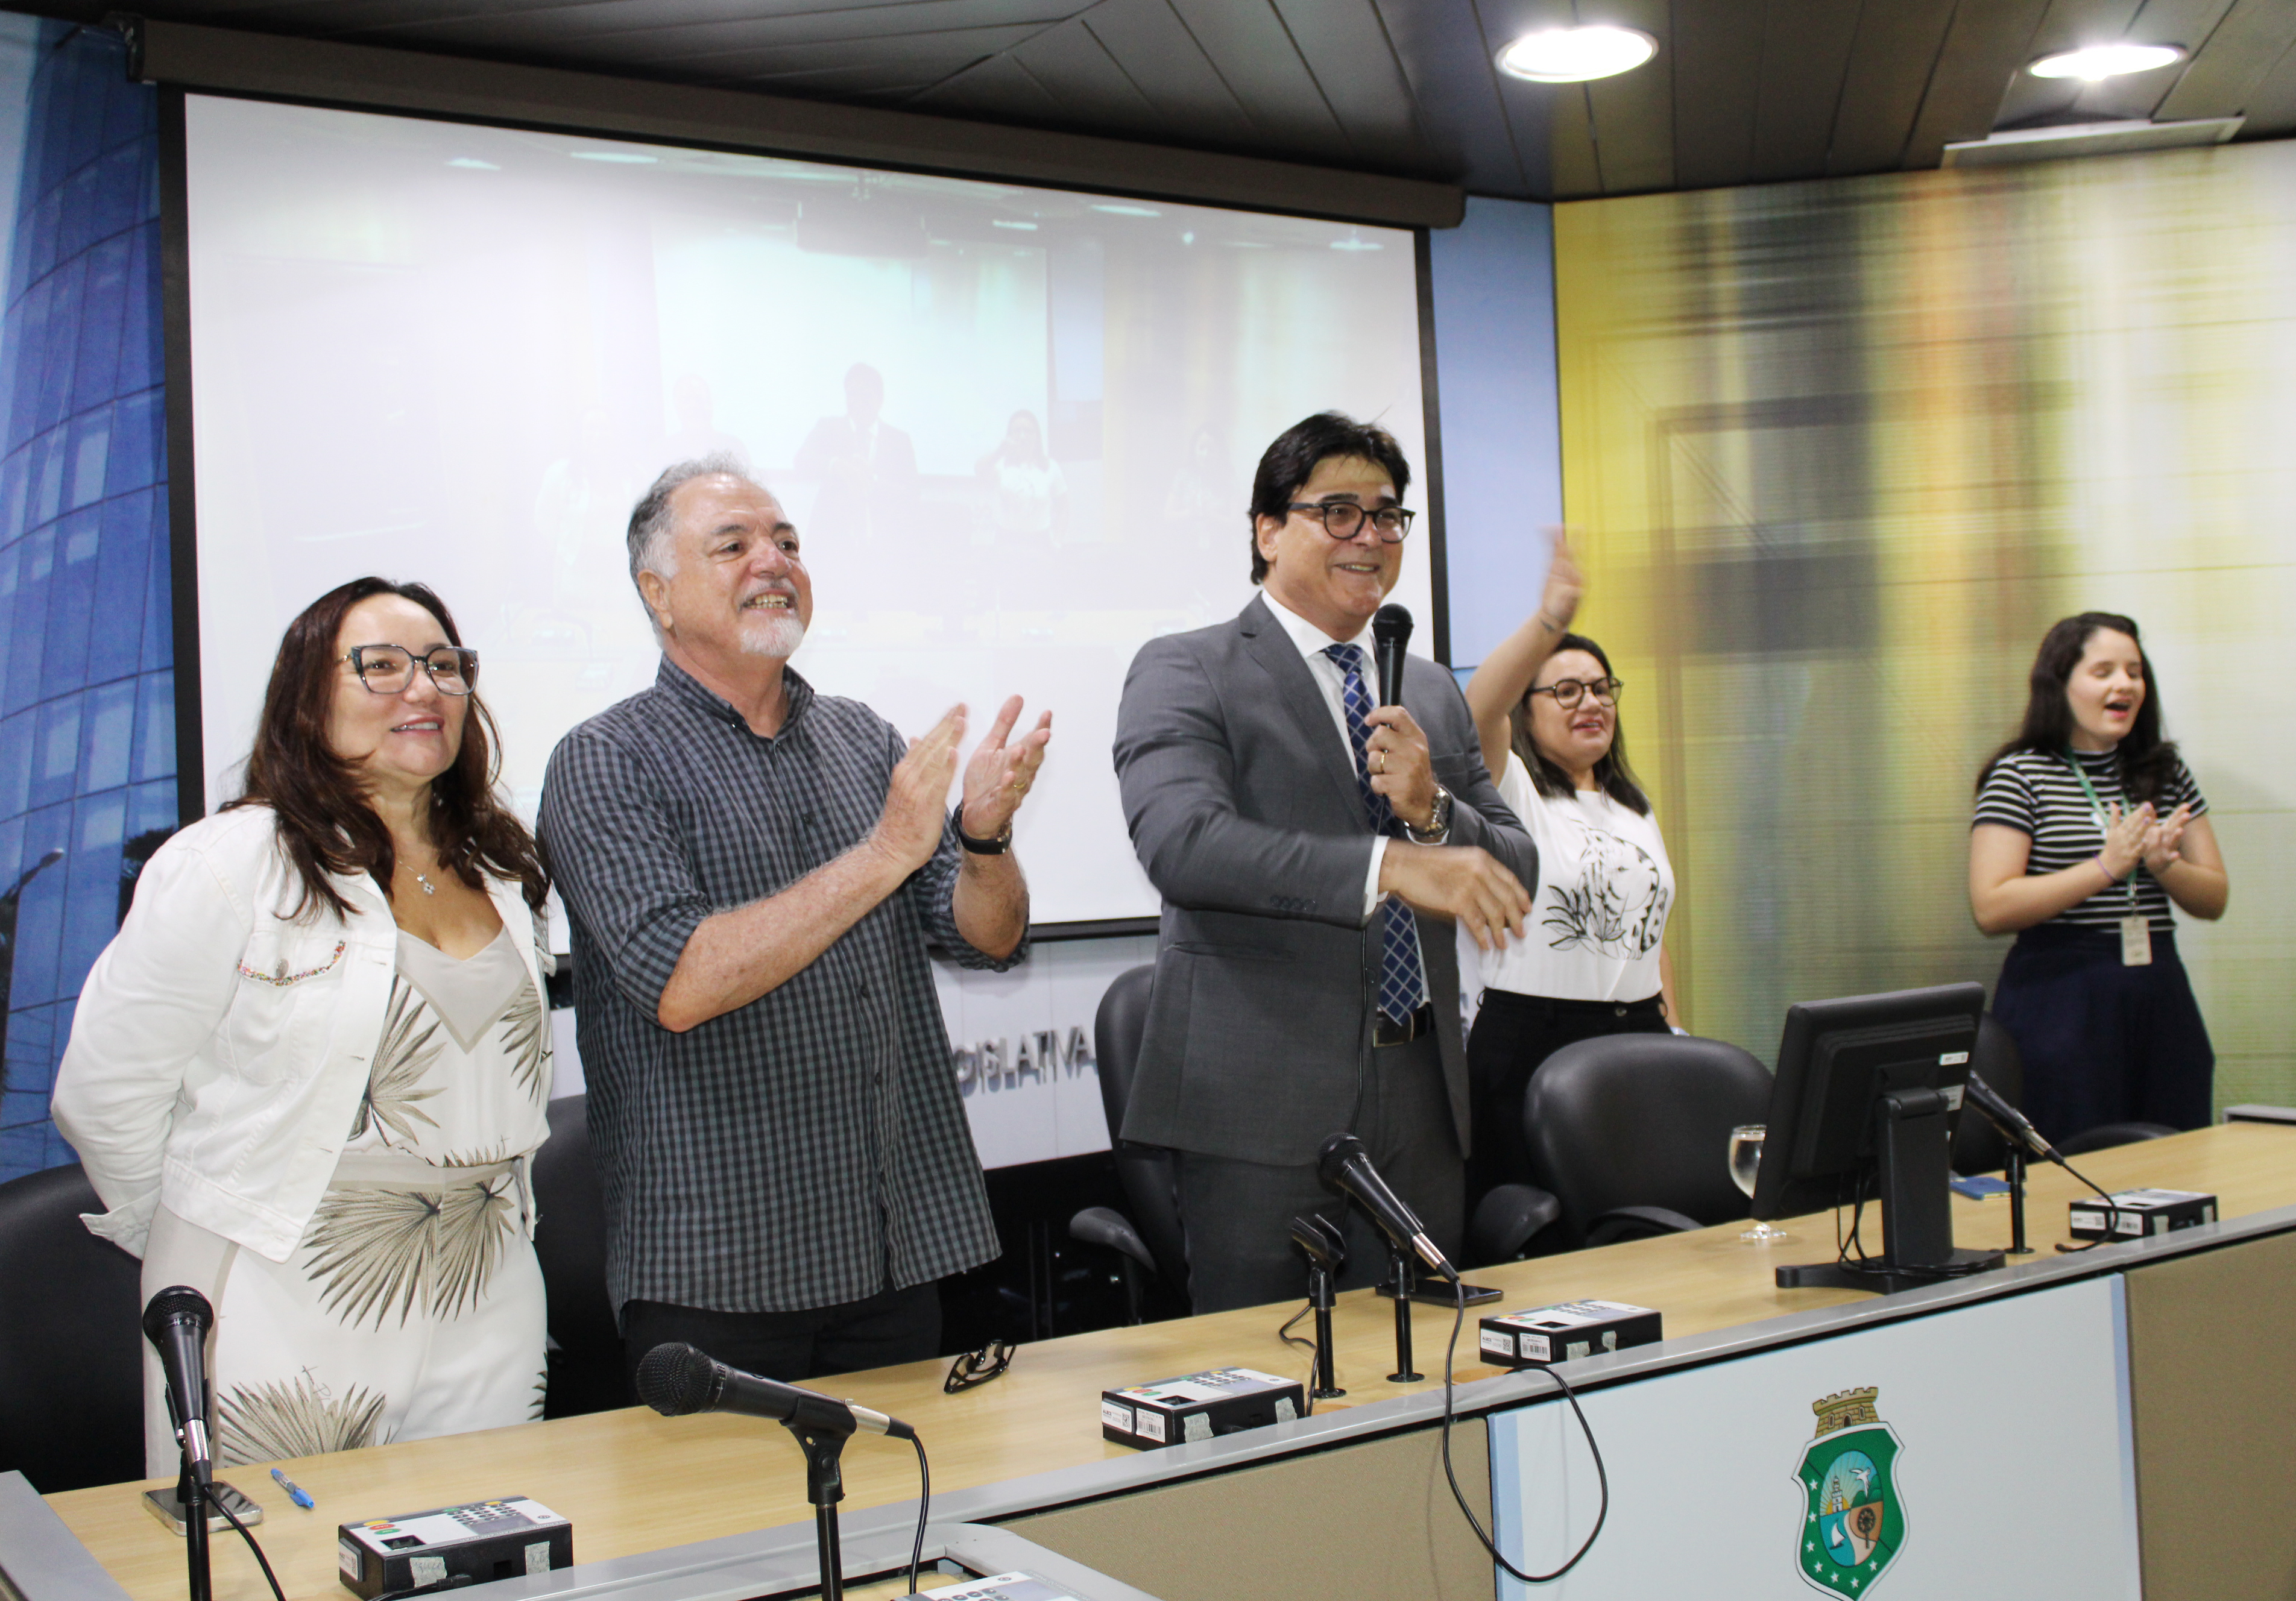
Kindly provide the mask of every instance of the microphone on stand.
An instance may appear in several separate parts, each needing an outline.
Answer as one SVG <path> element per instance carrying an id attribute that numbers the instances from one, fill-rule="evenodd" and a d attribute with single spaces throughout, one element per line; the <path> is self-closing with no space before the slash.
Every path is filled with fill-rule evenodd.
<path id="1" fill-rule="evenodd" d="M 641 1361 L 635 1378 L 640 1400 L 664 1416 L 674 1417 L 705 1411 L 724 1411 L 760 1417 L 843 1436 L 863 1430 L 909 1441 L 916 1437 L 910 1425 L 853 1401 L 835 1400 L 819 1393 L 772 1380 L 720 1363 L 687 1343 L 668 1343 L 654 1346 Z"/>
<path id="2" fill-rule="evenodd" d="M 1392 603 L 1381 606 L 1372 620 L 1377 684 L 1377 706 L 1402 706 L 1403 702 L 1404 660 L 1414 626 L 1412 616 L 1405 606 Z"/>
<path id="3" fill-rule="evenodd" d="M 1343 1131 L 1329 1138 L 1320 1149 L 1318 1163 L 1319 1179 L 1325 1188 L 1355 1200 L 1397 1249 L 1406 1254 L 1415 1254 L 1447 1279 L 1456 1285 L 1460 1276 L 1426 1234 L 1423 1224 L 1387 1184 L 1372 1164 L 1361 1139 Z"/>
<path id="4" fill-rule="evenodd" d="M 157 1350 L 165 1378 L 169 1409 L 175 1420 L 186 1468 L 203 1487 L 212 1481 L 212 1452 L 208 1409 L 204 1344 L 214 1320 L 211 1306 L 201 1291 L 177 1285 L 158 1292 L 148 1303 L 141 1321 L 144 1333 Z"/>
<path id="5" fill-rule="evenodd" d="M 2028 1149 L 2034 1155 L 2063 1166 L 2065 1158 L 2035 1127 L 2024 1115 L 1995 1090 L 1977 1074 L 1972 1071 L 1965 1083 L 1965 1095 L 2004 1136 Z"/>

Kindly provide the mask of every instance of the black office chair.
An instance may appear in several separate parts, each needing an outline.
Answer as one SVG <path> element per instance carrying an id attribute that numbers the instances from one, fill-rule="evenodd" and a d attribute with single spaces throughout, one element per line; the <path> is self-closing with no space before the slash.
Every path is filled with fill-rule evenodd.
<path id="1" fill-rule="evenodd" d="M 2117 1147 L 2169 1136 L 2180 1131 L 2169 1126 L 2152 1122 L 2132 1121 L 2095 1125 L 2056 1143 L 2061 1153 L 2068 1158 Z"/>
<path id="2" fill-rule="evenodd" d="M 1115 1251 L 1122 1261 L 1132 1322 L 1141 1321 L 1142 1296 L 1135 1270 L 1151 1275 L 1186 1304 L 1187 1272 L 1184 1238 L 1177 1199 L 1176 1164 L 1172 1150 L 1124 1140 L 1120 1132 L 1138 1059 L 1154 972 L 1152 963 L 1126 969 L 1111 982 L 1096 1009 L 1095 1034 L 1098 1079 L 1115 1166 L 1127 1200 L 1127 1213 L 1097 1205 L 1082 1209 L 1070 1220 L 1070 1237 Z"/>
<path id="3" fill-rule="evenodd" d="M 1988 1011 L 1981 1016 L 1972 1062 L 1972 1070 L 2013 1107 L 2022 1106 L 2022 1065 L 2013 1034 Z M 1950 1150 L 1950 1164 L 1954 1173 L 1971 1175 L 1999 1172 L 2006 1165 L 2007 1144 L 1989 1120 L 1966 1103 L 1958 1115 Z"/>
<path id="4" fill-rule="evenodd" d="M 554 1099 L 546 1109 L 551 1135 L 534 1158 L 532 1179 L 538 1214 L 535 1244 L 547 1296 L 548 1371 L 545 1417 L 570 1417 L 630 1405 L 619 1335 L 604 1282 L 606 1229 L 601 1185 L 594 1167 L 586 1126 L 586 1095 Z"/>
<path id="5" fill-rule="evenodd" d="M 127 1253 L 87 1232 L 79 1215 L 104 1211 L 79 1164 L 34 1172 L 0 1185 L 0 1470 L 19 1469 L 44 1494 L 144 1477 L 140 1263 Z"/>
<path id="6" fill-rule="evenodd" d="M 1554 1053 L 1533 1074 L 1524 1098 L 1524 1126 L 1532 1157 L 1532 1175 L 1561 1202 L 1559 1229 L 1565 1248 L 1597 1246 L 1708 1226 L 1749 1215 L 1750 1201 L 1730 1179 L 1727 1139 L 1732 1127 L 1764 1122 L 1770 1099 L 1771 1075 L 1754 1057 L 1727 1042 L 1690 1036 L 1636 1033 L 1581 1040 Z"/>

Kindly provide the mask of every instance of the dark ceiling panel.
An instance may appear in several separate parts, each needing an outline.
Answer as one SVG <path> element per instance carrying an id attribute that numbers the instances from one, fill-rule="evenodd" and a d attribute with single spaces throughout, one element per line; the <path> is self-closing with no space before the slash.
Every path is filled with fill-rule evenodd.
<path id="1" fill-rule="evenodd" d="M 1168 125 L 1091 32 L 1081 18 L 1046 29 L 1007 53 L 1062 104 L 1065 126 L 1117 130 L 1145 137 L 1164 135 Z"/>
<path id="2" fill-rule="evenodd" d="M 2214 30 L 2155 114 L 2165 120 L 2248 113 L 2259 89 L 2296 42 L 2296 6 L 2284 0 L 2237 0 Z"/>
<path id="3" fill-rule="evenodd" d="M 1360 160 L 1390 170 L 1425 173 L 1439 165 L 1422 127 L 1409 84 L 1372 0 L 1272 0 L 1299 53 L 1307 63 Z"/>
<path id="4" fill-rule="evenodd" d="M 1750 180 L 1762 182 L 1800 177 L 1824 170 L 1853 46 L 1860 7 L 1856 0 L 1770 0 L 1765 18 L 1760 84 Z"/>
<path id="5" fill-rule="evenodd" d="M 1906 168 L 1936 167 L 1947 142 L 1982 139 L 1990 132 L 2012 74 L 2031 59 L 2030 43 L 2046 9 L 2046 0 L 1965 0 L 1956 11 L 1900 162 Z"/>
<path id="6" fill-rule="evenodd" d="M 1824 171 L 1835 176 L 1894 170 L 1900 166 L 1956 9 L 1955 0 L 1874 0 L 1862 5 Z"/>
<path id="7" fill-rule="evenodd" d="M 1672 42 L 1677 56 L 1696 67 L 1673 75 L 1675 181 L 1682 188 L 1718 187 L 1746 182 L 1752 159 L 1758 91 L 1762 77 L 1763 36 L 1761 10 L 1750 0 L 1677 0 Z"/>
<path id="8" fill-rule="evenodd" d="M 719 19 L 690 18 L 666 24 L 655 14 L 651 21 L 645 0 L 609 0 L 605 3 L 567 8 L 540 19 L 530 13 L 483 12 L 457 18 L 364 29 L 360 36 L 371 42 L 489 50 L 519 47 L 545 28 L 554 53 L 585 61 L 614 58 L 639 64 L 701 57 L 714 50 L 943 33 L 964 29 L 1056 24 L 1077 9 L 1076 0 L 916 0 L 905 4 L 821 9 L 817 0 L 802 11 L 776 12 L 754 8 L 746 15 Z"/>
<path id="9" fill-rule="evenodd" d="M 1171 0 L 1172 9 L 1265 136 L 1290 153 L 1311 154 L 1322 160 L 1343 164 L 1351 153 L 1344 131 L 1269 0 Z"/>
<path id="10" fill-rule="evenodd" d="M 2296 47 L 2283 53 L 2246 100 L 2248 122 L 2243 126 L 2243 135 L 2281 138 L 2296 134 Z"/>
<path id="11" fill-rule="evenodd" d="M 1492 53 L 1471 0 L 1382 0 L 1380 10 L 1442 165 L 1471 190 L 1487 193 L 1522 193 L 1529 186 L 1501 99 Z"/>
<path id="12" fill-rule="evenodd" d="M 875 73 L 882 83 L 901 75 L 912 85 L 934 83 L 972 64 L 1024 43 L 1042 30 L 1034 27 L 982 29 L 895 37 L 775 45 L 757 49 L 720 49 L 701 58 L 673 59 L 655 65 L 673 69 L 680 81 L 719 85 L 789 78 L 796 75 L 833 71 Z"/>
<path id="13" fill-rule="evenodd" d="M 934 85 L 909 102 L 917 109 L 957 115 L 971 114 L 998 121 L 1046 123 L 1065 121 L 1068 110 L 1042 84 L 1012 57 L 1000 55 L 988 59 Z"/>
<path id="14" fill-rule="evenodd" d="M 1637 28 L 1657 38 L 1659 52 L 1647 65 L 1628 73 L 1586 85 L 1603 192 L 1617 194 L 1669 189 L 1675 185 L 1673 98 L 1675 60 L 1669 0 L 1588 0 L 1578 8 L 1585 22 L 1606 22 Z"/>
<path id="15" fill-rule="evenodd" d="M 1526 178 L 1521 191 L 1494 190 L 1490 192 L 1547 199 L 1555 193 L 1554 151 L 1559 105 L 1567 96 L 1570 116 L 1576 119 L 1575 141 L 1586 147 L 1583 167 L 1590 176 L 1593 171 L 1591 148 L 1585 125 L 1585 95 L 1578 86 L 1535 84 L 1498 72 L 1494 65 L 1494 81 L 1516 156 Z M 1573 0 L 1473 0 L 1483 46 L 1495 63 L 1496 53 L 1525 33 L 1573 24 Z"/>
<path id="16" fill-rule="evenodd" d="M 1603 193 L 1601 165 L 1586 85 L 1539 86 L 1549 91 L 1551 182 L 1545 197 L 1558 200 L 1598 197 Z"/>
<path id="17" fill-rule="evenodd" d="M 1249 145 L 1258 133 L 1247 114 L 1166 0 L 1103 0 L 1081 20 L 1144 96 L 1171 125 L 1196 129 L 1193 137 L 1235 146 Z"/>

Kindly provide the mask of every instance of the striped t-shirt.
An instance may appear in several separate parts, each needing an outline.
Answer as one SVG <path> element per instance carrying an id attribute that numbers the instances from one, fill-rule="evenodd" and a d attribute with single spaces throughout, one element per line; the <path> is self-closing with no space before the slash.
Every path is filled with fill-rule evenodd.
<path id="1" fill-rule="evenodd" d="M 2069 758 L 2079 761 L 2101 804 L 2134 805 L 2121 784 L 2120 754 L 2074 752 L 2054 756 L 2021 750 L 2002 758 L 1988 772 L 1976 801 L 1973 825 L 1991 823 L 2016 829 L 2031 837 L 2026 875 L 2039 876 L 2073 867 L 2096 857 L 2104 846 L 2104 826 L 2069 764 Z M 2046 922 L 2076 927 L 2112 928 L 2131 912 L 2128 882 L 2104 887 Z M 2134 873 L 2135 906 L 2155 932 L 2174 932 L 2168 893 L 2140 862 Z M 2197 818 L 2208 809 L 2188 770 L 2179 758 L 2153 805 L 2162 818 L 2187 803 Z"/>

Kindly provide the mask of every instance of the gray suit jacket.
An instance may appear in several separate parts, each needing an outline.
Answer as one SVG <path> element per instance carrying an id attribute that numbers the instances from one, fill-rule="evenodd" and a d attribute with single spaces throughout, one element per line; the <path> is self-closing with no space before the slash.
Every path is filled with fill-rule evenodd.
<path id="1" fill-rule="evenodd" d="M 1312 1161 L 1322 1140 L 1352 1123 L 1369 1053 L 1378 952 L 1363 910 L 1373 834 L 1346 747 L 1309 668 L 1261 596 L 1231 622 L 1148 642 L 1130 667 L 1119 710 L 1113 753 L 1132 841 L 1163 901 L 1156 975 L 1124 1138 L 1218 1156 L 1288 1165 Z M 1456 797 L 1449 844 L 1484 847 L 1536 889 L 1537 849 L 1489 779 L 1463 694 L 1443 666 L 1414 656 L 1407 660 L 1403 702 L 1428 738 L 1435 776 Z M 1459 1148 L 1468 1148 L 1469 1102 L 1452 924 L 1421 917 L 1421 941 Z"/>

